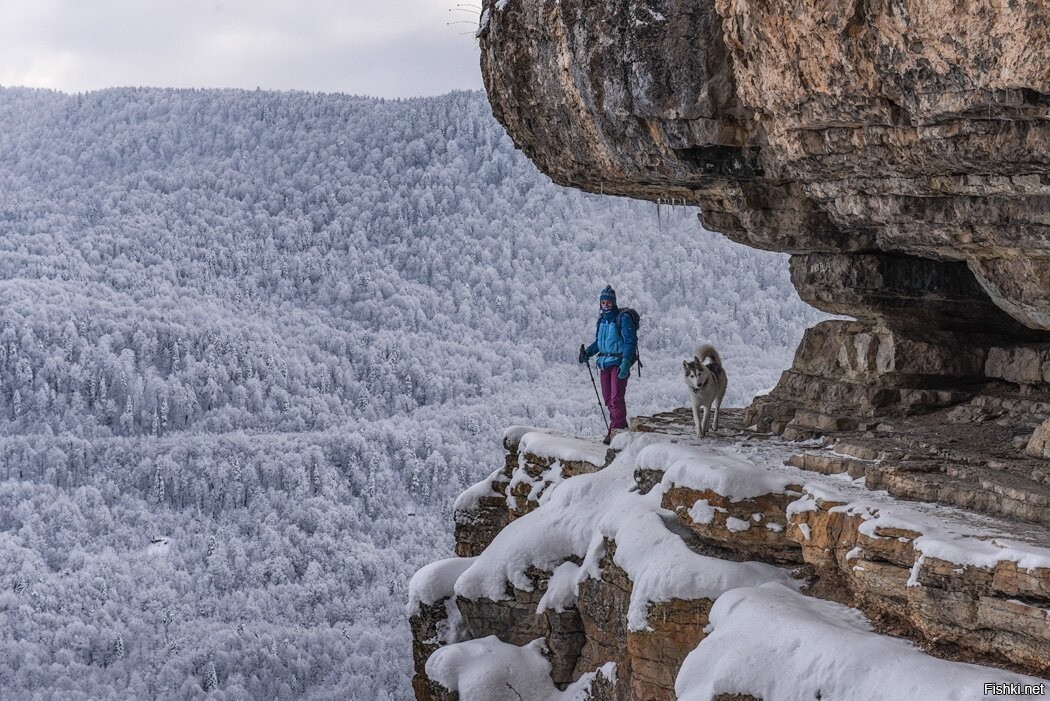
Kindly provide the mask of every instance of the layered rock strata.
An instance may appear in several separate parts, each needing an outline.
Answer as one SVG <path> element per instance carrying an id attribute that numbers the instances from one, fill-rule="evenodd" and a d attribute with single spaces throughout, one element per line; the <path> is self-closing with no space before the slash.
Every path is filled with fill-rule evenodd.
<path id="1" fill-rule="evenodd" d="M 851 327 L 824 331 L 802 343 L 797 364 L 766 403 L 763 416 L 775 426 L 798 405 L 810 408 L 795 424 L 814 418 L 813 431 L 830 422 L 918 413 L 973 397 L 979 385 L 995 377 L 986 365 L 993 347 L 1013 354 L 1050 339 L 1050 14 L 1037 0 L 967 6 L 948 0 L 854 0 L 830 3 L 814 0 L 653 0 L 625 3 L 596 3 L 577 0 L 484 0 L 480 34 L 483 78 L 494 113 L 520 148 L 556 182 L 590 191 L 700 206 L 703 225 L 750 246 L 792 253 L 792 278 L 804 299 L 822 309 L 858 319 Z M 855 343 L 867 344 L 863 367 L 815 376 L 812 361 L 834 364 L 840 354 L 854 354 Z M 931 355 L 925 365 L 914 354 Z"/>
<path id="2" fill-rule="evenodd" d="M 559 511 L 542 496 L 560 490 L 602 468 L 605 461 L 587 463 L 580 442 L 533 432 L 520 436 L 524 450 L 512 430 L 505 444 L 515 457 L 506 475 L 502 470 L 468 493 L 486 493 L 495 485 L 504 489 L 505 516 L 496 516 L 471 495 L 457 503 L 457 523 L 474 522 L 484 534 L 492 530 L 482 513 L 509 524 L 478 559 L 490 558 L 481 568 L 470 569 L 471 558 L 457 558 L 437 564 L 447 572 L 463 567 L 454 587 L 446 586 L 446 596 L 418 596 L 412 616 L 417 698 L 448 698 L 447 690 L 436 689 L 426 673 L 426 660 L 434 654 L 435 631 L 447 629 L 449 616 L 462 618 L 464 635 L 472 640 L 495 636 L 507 643 L 520 646 L 542 639 L 552 681 L 563 687 L 601 668 L 612 670 L 592 698 L 625 699 L 672 699 L 676 670 L 702 637 L 713 601 L 727 586 L 789 580 L 789 574 L 760 563 L 723 562 L 700 553 L 708 552 L 677 524 L 665 525 L 658 514 L 658 502 L 619 509 L 596 493 L 595 502 L 550 524 L 541 517 L 541 510 Z M 510 485 L 530 474 L 533 498 L 520 500 Z M 630 502 L 634 474 L 627 470 L 619 476 L 621 487 L 612 491 Z M 592 460 L 606 454 L 605 447 L 590 442 Z M 457 532 L 471 544 L 479 541 L 464 528 Z M 603 491 L 599 484 L 581 487 L 584 493 Z M 679 590 L 699 592 L 705 596 L 676 596 Z M 417 578 L 430 582 L 436 576 L 425 570 Z M 514 574 L 510 561 L 527 564 Z M 471 518 L 458 511 L 474 509 L 479 514 Z M 567 488 L 561 498 L 576 501 Z M 660 567 L 652 558 L 667 559 Z M 654 600 L 653 591 L 667 593 Z"/>
<path id="3" fill-rule="evenodd" d="M 720 497 L 716 507 L 708 497 L 698 509 L 698 498 L 713 492 L 705 481 L 717 481 L 717 476 L 691 477 L 692 486 L 673 485 L 663 496 L 663 506 L 674 511 L 700 538 L 751 557 L 769 558 L 806 564 L 812 577 L 811 591 L 819 596 L 853 605 L 886 627 L 930 645 L 951 645 L 965 650 L 975 659 L 1013 663 L 1019 668 L 1050 677 L 1050 562 L 1025 568 L 1028 547 L 1036 550 L 1050 540 L 1050 531 L 1030 527 L 1019 531 L 1016 524 L 984 522 L 983 529 L 968 528 L 964 513 L 931 514 L 920 507 L 910 507 L 878 495 L 859 495 L 835 488 L 834 483 L 811 479 L 806 487 L 786 483 L 800 478 L 788 473 L 782 487 L 760 495 L 734 500 Z M 760 504 L 766 509 L 746 515 Z"/>
<path id="4" fill-rule="evenodd" d="M 720 437 L 702 443 L 686 438 L 690 420 L 685 410 L 634 421 L 637 431 L 616 437 L 611 453 L 595 443 L 518 430 L 507 432 L 508 463 L 461 499 L 456 523 L 474 522 L 479 533 L 491 533 L 495 522 L 507 524 L 487 544 L 464 528 L 456 532 L 459 541 L 484 546 L 478 556 L 453 558 L 421 572 L 412 582 L 417 699 L 455 698 L 428 673 L 445 666 L 432 661 L 437 650 L 454 649 L 464 640 L 492 640 L 542 654 L 544 679 L 566 691 L 586 681 L 588 699 L 696 699 L 717 671 L 684 674 L 683 663 L 694 654 L 705 659 L 727 643 L 704 647 L 713 630 L 731 637 L 731 625 L 714 617 L 719 602 L 732 592 L 757 605 L 770 596 L 782 598 L 789 610 L 816 611 L 834 621 L 845 609 L 814 607 L 804 601 L 814 596 L 862 611 L 882 632 L 902 636 L 939 655 L 1050 678 L 1050 532 L 1043 526 L 974 515 L 952 507 L 903 502 L 855 478 L 880 460 L 875 450 L 859 442 L 848 455 L 844 441 L 794 454 L 788 444 L 740 429 L 740 411 L 729 411 Z M 811 677 L 818 688 L 834 689 L 833 679 L 795 669 L 795 678 Z M 881 645 L 858 617 L 858 645 Z M 741 686 L 724 698 L 764 698 L 754 687 Z M 962 676 L 1004 674 L 993 669 L 958 667 Z M 770 618 L 769 646 L 787 645 Z M 531 486 L 525 500 L 511 485 L 527 478 Z M 501 490 L 504 514 L 496 515 L 494 492 Z M 916 670 L 948 662 L 915 660 Z M 725 662 L 716 673 L 729 674 Z"/>

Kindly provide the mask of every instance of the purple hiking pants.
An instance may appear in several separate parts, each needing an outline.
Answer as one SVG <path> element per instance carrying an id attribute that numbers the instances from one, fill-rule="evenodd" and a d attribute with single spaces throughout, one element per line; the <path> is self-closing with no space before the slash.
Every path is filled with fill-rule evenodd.
<path id="1" fill-rule="evenodd" d="M 614 366 L 609 368 L 601 369 L 600 374 L 601 387 L 603 399 L 609 410 L 611 428 L 628 428 L 625 395 L 627 387 L 628 379 L 618 379 L 618 366 Z"/>

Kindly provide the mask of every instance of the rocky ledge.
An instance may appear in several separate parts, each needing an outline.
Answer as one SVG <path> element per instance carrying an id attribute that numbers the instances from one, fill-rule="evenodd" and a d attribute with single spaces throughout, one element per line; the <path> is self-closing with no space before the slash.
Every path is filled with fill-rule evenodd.
<path id="1" fill-rule="evenodd" d="M 748 245 L 790 253 L 792 278 L 803 299 L 824 311 L 855 317 L 853 322 L 829 322 L 807 333 L 794 365 L 762 407 L 774 429 L 790 423 L 817 431 L 834 422 L 873 422 L 965 402 L 982 393 L 1023 395 L 1050 391 L 1050 12 L 1042 0 L 966 3 L 949 0 L 644 0 L 612 3 L 577 0 L 484 0 L 479 34 L 483 77 L 494 112 L 519 147 L 556 182 L 583 190 L 700 206 L 703 225 Z M 1047 414 L 1028 415 L 1030 439 Z"/>
<path id="2" fill-rule="evenodd" d="M 597 442 L 523 427 L 506 431 L 506 463 L 461 496 L 456 505 L 456 557 L 427 565 L 411 581 L 409 611 L 413 631 L 416 698 L 466 701 L 602 699 L 607 700 L 858 698 L 981 698 L 987 683 L 1006 684 L 988 698 L 1015 698 L 1023 687 L 1046 698 L 1050 667 L 1050 531 L 1044 519 L 992 514 L 1013 510 L 982 501 L 983 514 L 945 492 L 929 491 L 921 502 L 886 487 L 899 472 L 935 476 L 936 454 L 924 455 L 922 469 L 912 470 L 907 437 L 924 433 L 903 419 L 890 444 L 883 433 L 852 430 L 797 444 L 744 428 L 745 412 L 732 409 L 718 434 L 703 441 L 689 436 L 691 417 L 680 411 L 639 419 L 608 448 Z M 961 456 L 981 442 L 979 436 L 961 447 L 943 437 Z M 1004 504 L 1018 495 L 1002 489 Z"/>

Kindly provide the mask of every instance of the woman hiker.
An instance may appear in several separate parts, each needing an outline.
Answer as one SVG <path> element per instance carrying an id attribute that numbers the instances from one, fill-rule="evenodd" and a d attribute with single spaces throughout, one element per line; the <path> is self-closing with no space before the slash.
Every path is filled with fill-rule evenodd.
<path id="1" fill-rule="evenodd" d="M 622 312 L 617 306 L 615 289 L 607 285 L 600 295 L 600 311 L 594 342 L 585 348 L 581 347 L 578 360 L 582 364 L 587 362 L 591 356 L 598 354 L 597 366 L 600 371 L 602 397 L 609 410 L 610 422 L 609 431 L 603 442 L 608 444 L 617 430 L 628 428 L 625 395 L 631 367 L 634 361 L 637 347 L 636 329 L 630 315 Z"/>

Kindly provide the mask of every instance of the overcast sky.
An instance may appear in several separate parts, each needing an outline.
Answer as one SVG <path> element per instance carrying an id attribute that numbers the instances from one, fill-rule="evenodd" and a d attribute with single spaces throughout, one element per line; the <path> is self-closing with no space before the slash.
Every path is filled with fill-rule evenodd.
<path id="1" fill-rule="evenodd" d="M 161 0 L 0 0 L 0 85 L 42 87 L 74 92 L 121 86 L 200 87 L 228 87 L 337 92 L 393 97 L 442 94 L 451 90 L 481 88 L 477 45 L 472 33 L 478 17 L 475 10 L 449 12 L 458 2 L 481 4 L 478 0 Z M 446 25 L 453 20 L 472 23 Z"/>

